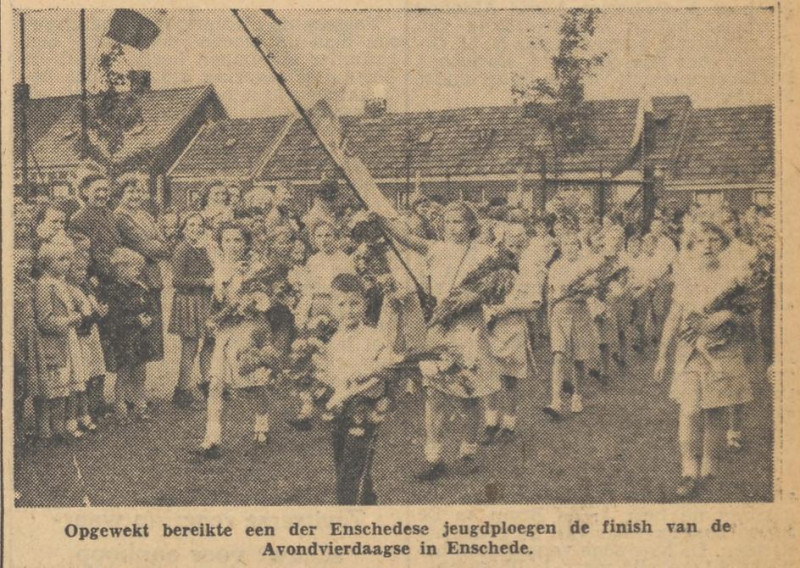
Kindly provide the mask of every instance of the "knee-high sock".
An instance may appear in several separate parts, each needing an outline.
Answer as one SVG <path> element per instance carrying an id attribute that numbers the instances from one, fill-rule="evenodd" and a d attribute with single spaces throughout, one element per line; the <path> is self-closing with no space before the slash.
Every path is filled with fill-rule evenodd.
<path id="1" fill-rule="evenodd" d="M 699 474 L 700 459 L 702 452 L 702 427 L 703 420 L 700 412 L 686 412 L 681 410 L 679 417 L 678 433 L 681 457 L 682 469 L 682 476 L 687 477 L 697 478 Z"/>

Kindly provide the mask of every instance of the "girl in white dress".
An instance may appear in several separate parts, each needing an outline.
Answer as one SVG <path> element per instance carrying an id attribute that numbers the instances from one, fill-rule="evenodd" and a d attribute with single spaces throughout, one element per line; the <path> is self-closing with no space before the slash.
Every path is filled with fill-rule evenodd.
<path id="1" fill-rule="evenodd" d="M 461 438 L 459 466 L 462 473 L 474 473 L 481 418 L 480 399 L 500 389 L 499 370 L 490 350 L 488 334 L 480 303 L 477 308 L 460 314 L 448 325 L 433 325 L 427 331 L 427 349 L 447 351 L 439 360 L 420 363 L 420 369 L 427 382 L 425 415 L 426 421 L 425 467 L 415 476 L 422 481 L 431 481 L 448 474 L 443 455 L 444 430 L 454 409 L 458 409 L 465 419 Z M 475 242 L 479 228 L 476 215 L 468 205 L 462 202 L 455 202 L 445 206 L 443 218 L 445 241 L 426 240 L 411 234 L 402 223 L 386 220 L 387 229 L 402 244 L 426 256 L 430 272 L 432 295 L 441 303 L 473 271 L 495 254 L 494 249 Z"/>
<path id="2" fill-rule="evenodd" d="M 656 382 L 671 376 L 670 397 L 680 405 L 678 432 L 681 457 L 682 477 L 677 489 L 677 497 L 684 498 L 693 495 L 701 481 L 716 475 L 726 425 L 726 407 L 749 402 L 752 398 L 749 375 L 745 362 L 743 345 L 746 341 L 744 321 L 735 308 L 720 300 L 730 291 L 746 282 L 752 273 L 751 264 L 756 255 L 746 247 L 730 247 L 731 239 L 719 225 L 708 219 L 691 222 L 684 235 L 686 246 L 675 266 L 675 284 L 671 309 L 666 321 L 655 368 Z"/>
<path id="3" fill-rule="evenodd" d="M 571 394 L 571 412 L 578 413 L 583 411 L 582 399 L 579 390 L 584 378 L 586 361 L 596 360 L 598 354 L 591 314 L 586 302 L 592 293 L 583 283 L 598 267 L 604 260 L 603 256 L 583 252 L 581 238 L 577 233 L 564 233 L 560 238 L 562 257 L 552 264 L 549 274 L 548 291 L 551 350 L 553 354 L 551 390 L 551 403 L 542 410 L 554 420 L 561 419 L 561 391 Z"/>
<path id="4" fill-rule="evenodd" d="M 480 441 L 485 445 L 498 441 L 507 442 L 514 438 L 516 428 L 516 415 L 519 393 L 518 382 L 530 376 L 532 372 L 533 353 L 528 324 L 528 315 L 541 306 L 544 282 L 547 272 L 545 265 L 548 259 L 546 254 L 541 254 L 539 250 L 530 247 L 530 240 L 522 225 L 508 225 L 501 236 L 502 247 L 518 259 L 519 271 L 513 287 L 501 305 L 487 306 L 484 311 L 487 321 L 491 350 L 497 361 L 501 374 L 502 390 L 486 397 L 484 438 Z"/>
<path id="5" fill-rule="evenodd" d="M 259 306 L 257 301 L 254 309 L 264 313 L 265 317 L 246 317 L 214 328 L 214 350 L 211 358 L 206 430 L 204 439 L 198 452 L 202 457 L 214 459 L 218 458 L 222 431 L 223 392 L 227 386 L 233 394 L 243 397 L 254 415 L 253 440 L 258 444 L 266 444 L 269 430 L 269 409 L 272 397 L 271 389 L 272 371 L 269 365 L 259 366 L 246 370 L 242 368 L 242 354 L 254 346 L 254 334 L 268 331 L 270 322 L 270 305 Z M 250 236 L 245 230 L 234 224 L 222 224 L 218 232 L 218 241 L 222 255 L 214 270 L 214 299 L 218 306 L 218 312 L 223 313 L 231 308 L 236 312 L 241 300 L 243 283 L 255 277 L 263 267 L 249 257 Z M 265 296 L 264 303 L 270 304 L 269 298 Z"/>

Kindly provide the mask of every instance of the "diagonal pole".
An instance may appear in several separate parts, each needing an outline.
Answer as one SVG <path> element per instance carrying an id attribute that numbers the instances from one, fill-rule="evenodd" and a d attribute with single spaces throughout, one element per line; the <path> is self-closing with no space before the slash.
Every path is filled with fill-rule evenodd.
<path id="1" fill-rule="evenodd" d="M 231 9 L 232 13 L 278 82 L 287 95 L 302 119 L 318 141 L 328 157 L 333 163 L 339 166 L 337 161 L 328 149 L 310 118 L 306 110 L 287 85 L 284 77 L 276 68 L 268 55 L 263 49 L 261 41 L 253 34 L 236 9 Z M 381 232 L 395 255 L 412 280 L 418 293 L 422 299 L 429 296 L 410 268 L 397 248 L 393 240 L 386 232 L 383 226 L 379 224 Z M 338 168 L 362 205 L 368 209 L 367 204 L 356 189 L 351 180 L 342 167 Z"/>

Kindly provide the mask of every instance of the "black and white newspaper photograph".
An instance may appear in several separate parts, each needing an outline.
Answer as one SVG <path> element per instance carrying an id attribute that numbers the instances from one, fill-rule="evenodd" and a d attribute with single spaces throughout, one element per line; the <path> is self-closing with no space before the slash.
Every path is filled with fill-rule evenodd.
<path id="1" fill-rule="evenodd" d="M 295 566 L 360 565 L 791 566 L 800 561 L 798 541 L 798 427 L 794 316 L 793 188 L 799 180 L 794 40 L 800 18 L 791 2 L 709 2 L 339 3 L 128 3 L 2 2 L 2 332 L 3 566 Z"/>

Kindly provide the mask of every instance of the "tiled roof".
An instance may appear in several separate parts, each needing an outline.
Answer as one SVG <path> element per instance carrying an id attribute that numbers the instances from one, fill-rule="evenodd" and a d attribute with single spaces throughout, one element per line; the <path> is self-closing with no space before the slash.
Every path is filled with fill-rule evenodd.
<path id="1" fill-rule="evenodd" d="M 683 139 L 670 176 L 670 181 L 680 183 L 707 183 L 730 184 L 765 183 L 772 182 L 774 177 L 774 164 L 773 109 L 772 105 L 726 108 L 698 109 L 690 113 Z"/>
<path id="2" fill-rule="evenodd" d="M 657 165 L 669 165 L 675 156 L 686 124 L 686 119 L 692 107 L 691 99 L 687 96 L 661 96 L 652 98 L 652 121 L 645 127 L 652 130 L 652 136 L 646 135 L 648 143 L 646 150 L 648 162 Z"/>
<path id="3" fill-rule="evenodd" d="M 115 160 L 122 161 L 145 149 L 155 150 L 169 141 L 187 118 L 203 102 L 212 97 L 217 100 L 213 87 L 208 86 L 146 91 L 140 95 L 139 103 L 143 117 L 144 128 L 140 129 L 137 134 L 127 134 L 122 149 L 115 155 Z M 36 162 L 40 167 L 73 165 L 81 162 L 76 141 L 80 134 L 80 98 L 78 94 L 59 98 L 59 115 L 53 120 L 54 113 L 47 115 L 51 123 L 46 129 L 44 124 L 36 125 L 29 119 L 29 128 L 41 131 L 45 129 L 32 144 L 32 152 Z M 30 104 L 33 108 L 40 106 L 53 108 L 58 105 L 50 99 L 33 99 Z"/>
<path id="4" fill-rule="evenodd" d="M 389 113 L 374 119 L 358 116 L 341 117 L 342 127 L 350 149 L 361 158 L 374 177 L 381 179 L 412 176 L 418 169 L 423 176 L 513 174 L 521 167 L 528 171 L 538 171 L 540 167 L 539 153 L 543 154 L 552 169 L 552 152 L 543 126 L 517 106 L 467 108 L 409 113 Z M 561 158 L 563 171 L 610 170 L 620 165 L 631 151 L 636 123 L 638 100 L 614 100 L 588 102 L 595 110 L 594 129 L 596 142 L 584 153 Z M 332 167 L 323 150 L 315 141 L 303 122 L 297 120 L 257 178 L 263 180 L 296 179 L 317 179 L 323 170 Z"/>
<path id="5" fill-rule="evenodd" d="M 174 166 L 169 175 L 176 177 L 208 176 L 233 177 L 247 177 L 255 173 L 255 169 L 262 165 L 268 154 L 276 146 L 292 119 L 288 116 L 246 119 L 229 119 L 205 125 Z"/>
<path id="6" fill-rule="evenodd" d="M 29 99 L 26 106 L 26 116 L 28 139 L 29 145 L 34 145 L 68 109 L 75 105 L 75 96 L 60 96 L 38 99 Z M 19 107 L 15 106 L 14 119 L 14 143 L 15 159 L 19 159 L 21 148 L 21 115 Z"/>

